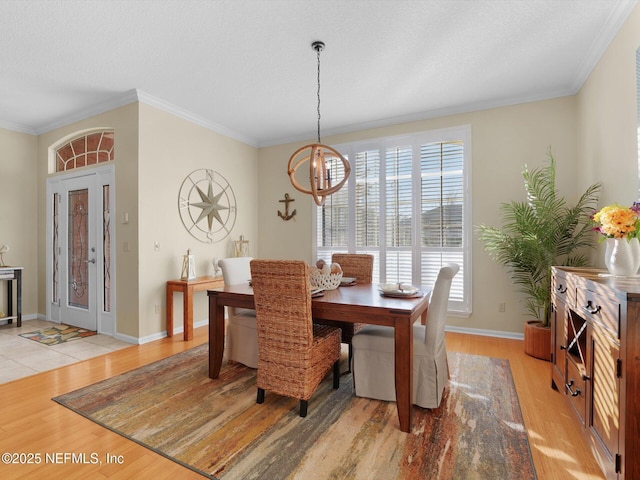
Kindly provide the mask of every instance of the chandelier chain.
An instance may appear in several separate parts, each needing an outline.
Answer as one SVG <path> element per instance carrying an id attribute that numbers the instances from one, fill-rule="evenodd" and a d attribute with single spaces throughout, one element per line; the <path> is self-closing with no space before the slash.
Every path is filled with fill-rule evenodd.
<path id="1" fill-rule="evenodd" d="M 317 121 L 317 131 L 318 143 L 321 143 L 320 126 L 321 113 L 320 112 L 320 54 L 321 48 L 316 48 L 317 54 Z"/>

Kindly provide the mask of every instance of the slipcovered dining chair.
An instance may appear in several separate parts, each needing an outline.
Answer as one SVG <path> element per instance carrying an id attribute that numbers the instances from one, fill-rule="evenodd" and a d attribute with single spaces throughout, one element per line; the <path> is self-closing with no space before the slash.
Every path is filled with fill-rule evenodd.
<path id="1" fill-rule="evenodd" d="M 369 254 L 346 254 L 334 253 L 332 256 L 332 263 L 338 263 L 341 267 L 344 277 L 356 278 L 356 283 L 363 284 L 372 284 L 374 256 Z M 348 345 L 349 351 L 349 356 L 348 371 L 350 373 L 353 354 L 352 345 L 352 339 L 354 334 L 366 326 L 366 324 L 360 323 L 355 323 L 327 320 L 313 320 L 320 324 L 333 326 L 341 328 L 342 332 L 341 342 Z"/>
<path id="2" fill-rule="evenodd" d="M 227 355 L 229 360 L 238 362 L 252 368 L 257 368 L 258 362 L 258 351 L 256 317 L 255 310 L 227 307 L 228 321 L 226 344 Z M 222 270 L 225 285 L 247 284 L 251 278 L 250 263 L 253 257 L 235 257 L 218 260 L 218 264 Z"/>
<path id="3" fill-rule="evenodd" d="M 459 270 L 459 264 L 449 263 L 440 269 L 429 300 L 426 325 L 418 323 L 413 325 L 413 403 L 424 408 L 437 408 L 440 404 L 444 389 L 448 381 L 449 374 L 445 341 L 445 327 L 449 296 L 452 280 Z M 357 396 L 389 401 L 395 401 L 394 328 L 375 325 L 368 325 L 353 336 L 353 377 Z"/>
<path id="4" fill-rule="evenodd" d="M 251 271 L 257 322 L 258 338 L 257 403 L 263 403 L 266 391 L 300 400 L 300 417 L 306 417 L 309 400 L 324 377 L 333 367 L 333 388 L 338 389 L 339 383 L 340 330 L 332 327 L 313 324 L 312 319 L 309 267 L 304 261 L 268 260 L 252 260 Z"/>

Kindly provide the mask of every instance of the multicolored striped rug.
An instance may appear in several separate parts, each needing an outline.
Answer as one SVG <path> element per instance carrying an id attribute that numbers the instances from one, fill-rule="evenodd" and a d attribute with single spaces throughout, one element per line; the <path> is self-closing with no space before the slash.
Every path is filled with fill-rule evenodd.
<path id="1" fill-rule="evenodd" d="M 507 360 L 453 353 L 449 354 L 451 381 L 439 409 L 429 410 L 414 407 L 413 430 L 410 434 L 400 432 L 395 403 L 354 397 L 351 375 L 343 375 L 339 390 L 332 390 L 330 374 L 309 402 L 309 413 L 305 419 L 298 416 L 298 401 L 267 393 L 264 405 L 256 404 L 255 371 L 238 364 L 224 364 L 219 379 L 208 379 L 208 345 L 193 349 L 53 399 L 83 416 L 205 476 L 224 480 L 247 479 L 478 479 L 523 480 L 536 478 L 526 431 Z"/>

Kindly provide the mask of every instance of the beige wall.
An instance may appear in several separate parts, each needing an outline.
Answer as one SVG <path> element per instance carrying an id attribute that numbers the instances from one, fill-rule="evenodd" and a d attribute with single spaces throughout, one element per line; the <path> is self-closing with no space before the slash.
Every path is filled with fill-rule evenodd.
<path id="1" fill-rule="evenodd" d="M 11 250 L 3 256 L 6 265 L 23 266 L 22 311 L 24 316 L 33 317 L 38 311 L 37 286 L 39 271 L 35 253 L 39 232 L 37 218 L 39 187 L 37 180 L 37 136 L 0 129 L 0 245 L 7 244 Z M 6 294 L 6 282 L 0 282 L 0 311 L 9 315 Z"/>
<path id="2" fill-rule="evenodd" d="M 324 138 L 323 143 L 336 144 L 366 139 L 470 124 L 472 131 L 472 225 L 484 224 L 499 225 L 498 203 L 524 199 L 524 191 L 521 175 L 523 165 L 538 166 L 546 162 L 546 150 L 550 145 L 557 160 L 558 188 L 569 198 L 575 197 L 575 183 L 573 173 L 576 167 L 576 107 L 575 96 L 556 99 L 433 119 Z M 313 201 L 310 196 L 298 192 L 291 186 L 287 173 L 288 159 L 301 143 L 260 149 L 260 193 L 259 220 L 261 256 L 276 258 L 297 258 L 312 262 L 312 213 Z M 472 247 L 473 314 L 468 318 L 449 318 L 448 325 L 456 327 L 521 334 L 525 317 L 517 295 L 504 269 L 493 262 L 485 252 L 482 245 L 474 236 Z M 277 215 L 277 210 L 283 206 L 277 201 L 283 198 L 285 191 L 295 197 L 296 221 L 283 222 Z M 506 312 L 498 314 L 498 304 L 506 302 Z"/>
<path id="3" fill-rule="evenodd" d="M 138 188 L 139 198 L 139 270 L 140 280 L 139 297 L 140 337 L 144 338 L 165 330 L 165 296 L 166 280 L 180 278 L 183 255 L 190 249 L 195 258 L 197 276 L 213 275 L 212 258 L 232 256 L 233 241 L 243 235 L 250 241 L 251 255 L 257 255 L 257 207 L 258 203 L 257 182 L 257 149 L 147 105 L 140 104 L 140 175 Z M 237 216 L 235 225 L 228 237 L 213 244 L 202 243 L 190 235 L 182 224 L 178 210 L 178 192 L 185 177 L 197 169 L 212 169 L 226 179 L 235 193 L 237 205 Z M 205 321 L 208 317 L 208 305 L 205 292 L 197 292 L 194 304 L 194 322 Z M 174 318 L 177 326 L 182 324 L 182 298 L 180 294 L 174 294 Z M 161 314 L 154 313 L 156 304 L 161 306 Z M 160 251 L 154 251 L 154 242 L 160 243 Z"/>
<path id="4" fill-rule="evenodd" d="M 579 185 L 583 186 L 600 180 L 604 186 L 601 196 L 600 207 L 615 202 L 627 205 L 639 199 L 638 191 L 640 184 L 638 180 L 638 141 L 636 77 L 636 51 L 640 46 L 640 4 L 632 12 L 585 83 L 578 95 L 578 143 L 579 165 L 576 178 Z M 594 259 L 599 266 L 604 266 L 602 247 Z"/>
<path id="5" fill-rule="evenodd" d="M 38 240 L 38 262 L 40 274 L 38 280 L 38 312 L 44 316 L 46 309 L 46 280 L 45 276 L 46 248 L 45 230 L 46 220 L 46 205 L 45 190 L 46 180 L 49 175 L 48 167 L 49 149 L 61 139 L 87 129 L 101 127 L 114 129 L 115 149 L 116 203 L 115 220 L 120 212 L 129 212 L 130 222 L 125 225 L 119 222 L 114 222 L 117 245 L 116 264 L 116 332 L 121 335 L 137 338 L 139 329 L 138 308 L 138 254 L 136 246 L 138 241 L 138 203 L 138 105 L 133 103 L 48 132 L 38 137 L 38 187 L 40 194 L 38 198 L 38 225 L 40 233 Z M 126 241 L 130 246 L 129 252 L 124 252 L 122 246 Z"/>

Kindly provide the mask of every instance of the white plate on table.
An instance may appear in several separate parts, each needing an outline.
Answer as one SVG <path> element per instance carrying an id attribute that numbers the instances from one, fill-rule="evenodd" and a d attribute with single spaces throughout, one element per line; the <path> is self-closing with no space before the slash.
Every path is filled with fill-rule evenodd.
<path id="1" fill-rule="evenodd" d="M 348 286 L 355 285 L 357 279 L 354 277 L 342 277 L 340 284 L 342 286 Z"/>
<path id="2" fill-rule="evenodd" d="M 311 290 L 311 296 L 312 298 L 324 296 L 324 288 L 314 288 L 312 289 Z"/>
<path id="3" fill-rule="evenodd" d="M 381 295 L 389 297 L 400 298 L 411 298 L 420 297 L 424 294 L 418 288 L 411 285 L 403 284 L 381 284 L 379 287 L 379 291 Z"/>

